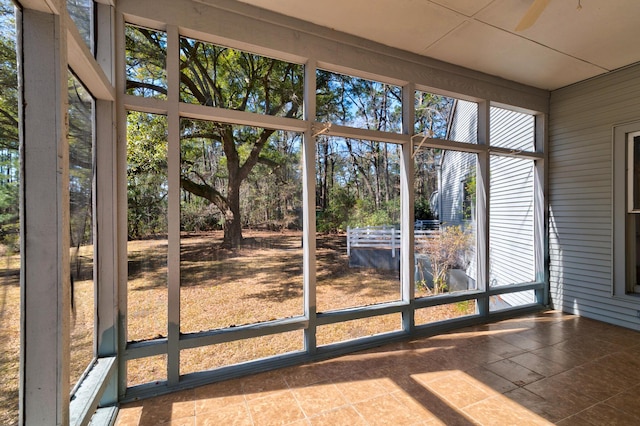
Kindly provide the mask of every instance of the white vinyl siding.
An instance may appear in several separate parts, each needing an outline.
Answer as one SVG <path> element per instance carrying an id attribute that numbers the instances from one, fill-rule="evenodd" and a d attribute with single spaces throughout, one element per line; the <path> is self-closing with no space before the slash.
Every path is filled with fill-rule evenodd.
<path id="1" fill-rule="evenodd" d="M 614 191 L 624 197 L 624 188 L 613 188 L 612 129 L 614 125 L 640 119 L 640 66 L 635 66 L 552 92 L 550 107 L 549 139 L 550 151 L 549 180 L 550 296 L 554 307 L 572 313 L 640 330 L 639 301 L 612 296 L 613 249 L 612 244 L 612 211 Z"/>
<path id="2" fill-rule="evenodd" d="M 496 286 L 535 281 L 534 236 L 534 169 L 532 160 L 508 157 L 491 156 L 490 165 L 490 203 L 489 214 L 490 220 L 489 243 L 489 285 Z M 531 303 L 534 292 L 522 292 L 502 295 L 504 301 L 513 306 Z"/>
<path id="3" fill-rule="evenodd" d="M 477 143 L 478 113 L 478 103 L 461 100 L 455 100 L 453 116 L 449 132 L 448 139 L 460 142 Z"/>
<path id="4" fill-rule="evenodd" d="M 534 173 L 532 160 L 509 157 L 492 156 L 490 171 L 490 251 L 489 282 L 492 286 L 531 282 L 535 280 L 534 243 L 534 216 L 533 195 Z M 464 179 L 469 169 L 475 166 L 475 157 L 469 154 L 452 151 L 447 151 L 442 161 L 442 222 L 446 225 L 463 225 L 461 206 Z M 491 107 L 491 146 L 526 151 L 534 151 L 534 116 L 499 108 Z M 473 114 L 477 104 L 457 100 L 449 138 L 458 141 L 465 140 L 474 142 L 477 116 Z M 502 300 L 512 307 L 532 303 L 533 291 L 528 291 L 501 295 Z"/>
<path id="5" fill-rule="evenodd" d="M 530 282 L 535 281 L 534 226 L 534 160 L 492 155 L 490 160 L 489 253 L 489 286 L 496 286 Z M 517 151 L 535 151 L 535 121 L 532 115 L 495 107 L 490 108 L 490 146 Z M 509 305 L 516 306 L 532 303 L 534 299 L 533 291 L 520 292 L 501 295 L 502 300 Z"/>

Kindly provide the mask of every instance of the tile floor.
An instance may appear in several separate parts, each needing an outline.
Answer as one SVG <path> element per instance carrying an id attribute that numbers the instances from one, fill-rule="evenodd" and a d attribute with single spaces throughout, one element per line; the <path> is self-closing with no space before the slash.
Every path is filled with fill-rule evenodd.
<path id="1" fill-rule="evenodd" d="M 531 425 L 555 423 L 561 425 L 640 425 L 640 333 L 591 320 L 554 312 L 538 314 L 460 330 L 443 335 L 392 344 L 326 361 L 278 370 L 122 405 L 116 425 L 331 425 Z"/>

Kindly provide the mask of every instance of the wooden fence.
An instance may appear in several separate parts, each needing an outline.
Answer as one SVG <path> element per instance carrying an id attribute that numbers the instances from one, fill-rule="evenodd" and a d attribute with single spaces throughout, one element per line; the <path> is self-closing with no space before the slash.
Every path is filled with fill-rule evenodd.
<path id="1" fill-rule="evenodd" d="M 392 257 L 395 258 L 396 254 L 396 249 L 400 249 L 401 239 L 401 231 L 393 226 L 366 226 L 368 227 L 347 228 L 347 255 L 351 256 L 351 249 L 361 248 L 391 250 Z M 433 237 L 439 233 L 439 229 L 418 229 L 417 225 L 414 230 L 414 240 L 415 244 Z"/>

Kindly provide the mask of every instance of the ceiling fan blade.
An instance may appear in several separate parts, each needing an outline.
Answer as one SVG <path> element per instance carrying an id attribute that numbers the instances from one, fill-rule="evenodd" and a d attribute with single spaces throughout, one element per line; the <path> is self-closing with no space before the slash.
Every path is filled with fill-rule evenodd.
<path id="1" fill-rule="evenodd" d="M 515 29 L 515 31 L 522 31 L 532 26 L 536 21 L 547 6 L 551 0 L 534 0 L 534 1 L 525 14 Z"/>

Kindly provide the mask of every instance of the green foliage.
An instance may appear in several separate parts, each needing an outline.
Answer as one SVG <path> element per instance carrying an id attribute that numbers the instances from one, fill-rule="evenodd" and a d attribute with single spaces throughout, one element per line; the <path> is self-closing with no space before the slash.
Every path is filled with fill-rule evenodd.
<path id="1" fill-rule="evenodd" d="M 125 32 L 127 93 L 133 95 L 166 99 L 167 90 L 166 67 L 166 33 L 130 25 L 125 25 Z"/>
<path id="2" fill-rule="evenodd" d="M 476 203 L 476 178 L 475 167 L 466 177 L 464 183 L 464 189 L 462 205 L 462 220 L 472 220 L 474 217 L 474 211 Z"/>
<path id="3" fill-rule="evenodd" d="M 11 2 L 2 1 L 0 5 L 0 243 L 11 253 L 18 251 L 19 247 L 19 172 L 20 168 L 18 146 L 19 148 L 18 123 L 18 89 L 16 43 L 15 18 Z"/>
<path id="4" fill-rule="evenodd" d="M 376 208 L 374 200 L 366 198 L 357 200 L 349 222 L 350 227 L 376 226 L 389 225 L 394 225 L 399 223 L 399 198 L 394 199 L 384 203 L 378 208 Z"/>
<path id="5" fill-rule="evenodd" d="M 431 207 L 428 199 L 424 197 L 420 197 L 415 199 L 414 206 L 414 216 L 415 220 L 431 220 L 435 219 L 435 216 L 431 209 Z"/>
<path id="6" fill-rule="evenodd" d="M 167 126 L 166 117 L 158 115 L 136 112 L 132 112 L 128 114 L 127 133 L 128 233 L 128 239 L 149 238 L 158 235 L 165 235 L 167 231 L 167 177 L 166 173 L 167 143 Z"/>
<path id="7" fill-rule="evenodd" d="M 336 186 L 331 189 L 328 206 L 318 217 L 317 228 L 318 232 L 337 232 L 346 230 L 350 214 L 356 203 L 356 198 L 347 188 Z"/>
<path id="8" fill-rule="evenodd" d="M 400 87 L 361 78 L 321 70 L 317 70 L 316 77 L 316 91 L 317 111 L 316 116 L 318 121 L 329 122 L 360 128 L 392 132 L 400 132 L 402 125 L 402 91 Z"/>

